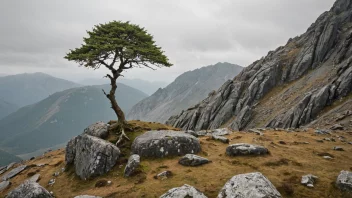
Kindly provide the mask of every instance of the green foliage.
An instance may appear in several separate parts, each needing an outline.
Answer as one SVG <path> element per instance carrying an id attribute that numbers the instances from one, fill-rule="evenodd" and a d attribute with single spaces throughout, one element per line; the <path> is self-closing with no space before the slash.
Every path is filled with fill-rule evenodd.
<path id="1" fill-rule="evenodd" d="M 70 52 L 64 57 L 70 61 L 74 61 L 83 66 L 96 69 L 103 65 L 113 71 L 115 63 L 119 63 L 118 69 L 114 70 L 118 73 L 120 73 L 125 69 L 129 69 L 135 67 L 139 67 L 143 66 L 151 68 L 151 64 L 158 67 L 164 66 L 169 67 L 173 65 L 168 60 L 161 48 L 156 45 L 152 35 L 148 34 L 146 30 L 134 24 L 130 24 L 129 22 L 113 21 L 108 23 L 96 25 L 92 31 L 87 31 L 88 37 L 84 38 L 84 44 L 79 48 L 70 51 Z"/>

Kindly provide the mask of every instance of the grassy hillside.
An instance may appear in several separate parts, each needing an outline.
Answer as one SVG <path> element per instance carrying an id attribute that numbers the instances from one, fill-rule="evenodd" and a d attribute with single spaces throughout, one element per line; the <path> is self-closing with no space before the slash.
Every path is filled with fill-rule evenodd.
<path id="1" fill-rule="evenodd" d="M 71 89 L 56 93 L 45 99 L 33 105 L 24 107 L 0 121 L 0 147 L 9 152 L 16 154 L 23 154 L 32 152 L 37 150 L 54 146 L 65 142 L 74 136 L 81 133 L 87 126 L 98 121 L 108 121 L 116 118 L 107 98 L 102 94 L 102 89 L 109 90 L 110 85 L 103 85 L 101 86 L 91 86 Z M 132 88 L 122 84 L 118 84 L 116 96 L 118 102 L 122 109 L 127 113 L 133 105 L 147 96 L 147 95 L 138 90 Z"/>
<path id="2" fill-rule="evenodd" d="M 161 159 L 141 159 L 142 172 L 130 178 L 123 178 L 123 171 L 129 154 L 128 150 L 123 150 L 123 156 L 116 166 L 106 175 L 87 181 L 80 180 L 73 171 L 72 167 L 65 172 L 56 177 L 56 183 L 52 186 L 47 185 L 48 181 L 53 178 L 53 173 L 61 170 L 64 166 L 64 149 L 57 150 L 46 154 L 26 163 L 27 165 L 43 163 L 50 164 L 42 168 L 32 167 L 11 180 L 12 184 L 11 188 L 3 192 L 0 196 L 4 195 L 28 178 L 28 174 L 36 172 L 40 173 L 42 178 L 39 183 L 53 193 L 57 197 L 71 197 L 84 194 L 101 196 L 106 198 L 123 197 L 158 197 L 171 188 L 181 186 L 186 183 L 197 188 L 210 198 L 216 197 L 219 191 L 229 178 L 238 174 L 260 171 L 267 177 L 281 193 L 283 197 L 343 197 L 339 190 L 335 188 L 334 183 L 341 170 L 349 170 L 351 166 L 352 156 L 348 154 L 352 151 L 352 145 L 338 141 L 321 143 L 316 141 L 327 137 L 331 138 L 337 135 L 345 136 L 348 142 L 352 140 L 351 135 L 341 132 L 336 132 L 334 136 L 326 135 L 317 136 L 312 129 L 305 132 L 265 131 L 263 137 L 251 133 L 237 132 L 227 136 L 230 140 L 230 144 L 246 142 L 266 146 L 271 153 L 266 156 L 244 157 L 229 157 L 225 155 L 225 150 L 228 145 L 201 136 L 200 140 L 203 151 L 199 155 L 209 159 L 213 162 L 199 167 L 185 167 L 178 164 L 179 157 L 173 157 Z M 133 125 L 139 129 L 137 133 L 152 129 L 166 129 L 170 127 L 159 124 L 133 121 Z M 299 183 L 302 176 L 310 173 L 319 177 L 313 188 L 307 188 Z M 164 180 L 157 180 L 152 177 L 165 170 L 169 170 L 174 174 L 171 178 Z M 99 188 L 94 186 L 97 182 L 102 180 L 112 181 L 112 185 Z M 342 145 L 345 151 L 333 151 L 332 146 Z M 332 160 L 325 160 L 322 155 L 334 156 Z M 283 141 L 287 144 L 282 144 L 278 142 Z"/>

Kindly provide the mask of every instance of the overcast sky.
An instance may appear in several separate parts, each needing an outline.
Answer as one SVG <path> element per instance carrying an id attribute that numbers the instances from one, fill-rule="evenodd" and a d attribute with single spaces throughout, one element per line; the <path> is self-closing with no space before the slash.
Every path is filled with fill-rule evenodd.
<path id="1" fill-rule="evenodd" d="M 87 78 L 101 78 L 104 74 L 104 70 L 95 71 L 80 67 L 76 64 L 63 59 L 68 50 L 80 46 L 87 30 L 91 30 L 94 25 L 114 20 L 129 21 L 146 28 L 148 32 L 152 34 L 157 44 L 163 48 L 170 60 L 175 65 L 171 68 L 158 69 L 156 72 L 148 69 L 133 69 L 124 74 L 126 78 L 139 78 L 151 81 L 171 81 L 183 72 L 219 62 L 228 62 L 246 66 L 265 55 L 270 51 L 286 43 L 289 38 L 304 33 L 321 13 L 330 9 L 333 4 L 334 0 L 179 0 L 106 0 L 102 1 L 94 0 L 0 0 L 0 74 L 12 74 L 28 72 L 44 72 L 59 77 L 77 81 Z"/>

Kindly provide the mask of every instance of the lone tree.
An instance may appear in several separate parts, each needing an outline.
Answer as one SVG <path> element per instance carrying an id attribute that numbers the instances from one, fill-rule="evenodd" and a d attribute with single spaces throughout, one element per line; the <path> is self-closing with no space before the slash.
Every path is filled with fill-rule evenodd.
<path id="1" fill-rule="evenodd" d="M 110 79 L 111 85 L 111 89 L 109 93 L 103 92 L 110 101 L 111 103 L 111 107 L 117 115 L 118 121 L 117 123 L 120 134 L 118 141 L 116 143 L 117 145 L 123 142 L 123 139 L 129 140 L 124 130 L 127 124 L 124 113 L 118 104 L 115 98 L 115 93 L 117 88 L 116 81 L 122 74 L 123 71 L 137 67 L 139 68 L 146 67 L 155 70 L 154 66 L 157 67 L 168 67 L 172 66 L 168 59 L 164 54 L 160 47 L 156 45 L 152 35 L 151 35 L 143 28 L 129 22 L 114 21 L 107 23 L 94 26 L 93 31 L 87 31 L 88 37 L 83 39 L 83 43 L 81 47 L 71 50 L 64 58 L 70 61 L 74 61 L 85 67 L 90 68 L 97 69 L 103 66 L 110 70 L 111 73 L 106 75 L 105 77 Z"/>

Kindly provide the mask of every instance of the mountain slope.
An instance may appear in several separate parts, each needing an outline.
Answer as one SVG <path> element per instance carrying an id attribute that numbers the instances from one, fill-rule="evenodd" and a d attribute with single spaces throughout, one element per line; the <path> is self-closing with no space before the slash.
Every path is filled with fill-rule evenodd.
<path id="1" fill-rule="evenodd" d="M 10 102 L 18 107 L 22 107 L 28 105 L 33 104 L 43 99 L 56 92 L 80 86 L 78 84 L 65 80 L 53 77 L 49 75 L 42 73 L 23 73 L 25 74 L 12 75 L 8 76 L 0 77 L 0 99 Z"/>
<path id="2" fill-rule="evenodd" d="M 102 94 L 102 88 L 106 90 L 110 90 L 110 85 L 102 85 L 100 86 L 92 86 L 75 88 L 56 93 L 45 99 L 33 105 L 24 107 L 0 121 L 0 147 L 7 151 L 17 154 L 32 152 L 39 149 L 51 147 L 64 142 L 76 135 L 82 133 L 84 128 L 91 124 L 101 120 L 106 122 L 112 119 L 116 119 L 116 116 L 110 107 L 109 100 Z M 119 83 L 116 94 L 117 100 L 123 110 L 127 113 L 133 105 L 147 96 L 140 91 Z"/>
<path id="3" fill-rule="evenodd" d="M 173 82 L 163 89 L 158 90 L 154 94 L 138 103 L 134 106 L 128 115 L 129 119 L 164 122 L 172 115 L 181 112 L 183 109 L 195 104 L 201 100 L 207 97 L 210 92 L 220 87 L 223 83 L 229 79 L 231 79 L 239 73 L 243 68 L 239 66 L 228 63 L 217 63 L 217 64 L 190 71 L 183 74 L 176 78 L 174 82 Z"/>
<path id="4" fill-rule="evenodd" d="M 1 99 L 0 100 L 0 120 L 10 114 L 14 112 L 18 109 L 18 106 L 8 102 Z"/>
<path id="5" fill-rule="evenodd" d="M 0 167 L 3 166 L 7 165 L 13 162 L 17 162 L 21 161 L 21 158 L 18 157 L 14 155 L 9 153 L 2 150 L 0 150 Z"/>
<path id="6" fill-rule="evenodd" d="M 243 129 L 256 126 L 285 127 L 286 128 L 303 126 L 313 121 L 324 109 L 335 101 L 340 100 L 349 95 L 352 89 L 352 2 L 348 0 L 337 0 L 331 10 L 323 13 L 308 29 L 306 33 L 289 40 L 286 45 L 269 52 L 267 56 L 253 63 L 247 67 L 231 81 L 226 82 L 215 94 L 178 115 L 172 117 L 168 120 L 168 124 L 185 129 L 202 129 L 217 128 L 221 126 L 228 126 L 234 129 Z"/>
<path id="7" fill-rule="evenodd" d="M 167 84 L 166 82 L 158 81 L 154 81 L 152 82 L 144 80 L 138 79 L 134 79 L 120 78 L 116 81 L 118 82 L 126 85 L 136 89 L 140 90 L 145 93 L 149 95 L 153 94 L 156 91 L 160 88 L 162 88 L 166 86 Z M 108 79 L 104 78 L 92 78 L 90 79 L 86 79 L 82 81 L 80 81 L 80 84 L 87 85 L 99 85 L 106 84 L 110 83 Z"/>

